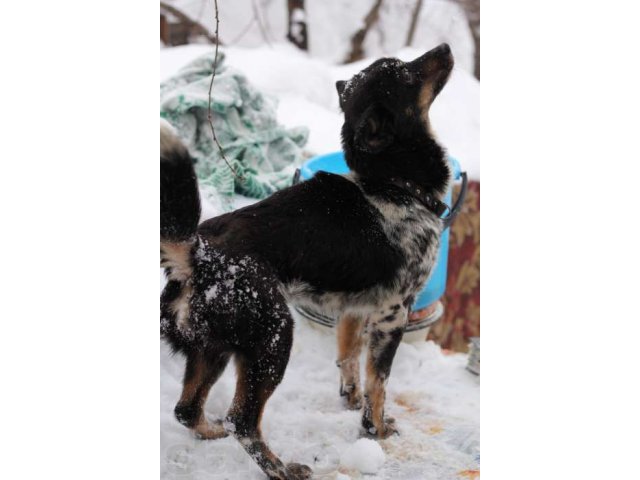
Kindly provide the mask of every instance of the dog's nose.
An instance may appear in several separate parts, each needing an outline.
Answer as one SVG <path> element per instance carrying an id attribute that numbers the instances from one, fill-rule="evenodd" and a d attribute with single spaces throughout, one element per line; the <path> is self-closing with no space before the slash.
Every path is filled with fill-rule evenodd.
<path id="1" fill-rule="evenodd" d="M 446 43 L 442 43 L 442 44 L 435 48 L 434 51 L 440 54 L 451 54 L 451 50 L 450 46 Z"/>
<path id="2" fill-rule="evenodd" d="M 429 51 L 417 59 L 413 61 L 410 65 L 417 70 L 429 75 L 443 71 L 447 73 L 452 69 L 454 61 L 450 46 L 445 42 Z"/>
<path id="3" fill-rule="evenodd" d="M 442 44 L 428 52 L 427 52 L 426 56 L 430 56 L 430 57 L 435 59 L 445 65 L 447 65 L 454 60 L 453 58 L 450 46 L 446 43 L 442 43 Z"/>

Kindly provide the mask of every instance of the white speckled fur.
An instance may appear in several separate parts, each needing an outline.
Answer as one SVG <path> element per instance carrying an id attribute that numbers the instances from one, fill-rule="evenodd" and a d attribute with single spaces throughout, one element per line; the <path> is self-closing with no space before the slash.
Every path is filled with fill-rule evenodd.
<path id="1" fill-rule="evenodd" d="M 406 261 L 405 265 L 397 272 L 395 281 L 391 287 L 378 286 L 356 293 L 332 292 L 321 294 L 311 293 L 311 287 L 303 282 L 293 282 L 282 286 L 281 290 L 287 300 L 294 304 L 310 307 L 329 315 L 355 314 L 364 317 L 376 317 L 378 312 L 385 311 L 392 305 L 401 304 L 409 296 L 415 296 L 420 290 L 433 270 L 437 257 L 442 226 L 441 220 L 415 199 L 407 205 L 398 205 L 367 194 L 363 191 L 363 195 L 381 214 L 383 218 L 382 227 L 390 242 L 400 248 Z M 431 237 L 425 252 L 418 247 L 419 238 Z M 350 174 L 345 177 L 360 187 L 360 183 L 354 174 Z"/>

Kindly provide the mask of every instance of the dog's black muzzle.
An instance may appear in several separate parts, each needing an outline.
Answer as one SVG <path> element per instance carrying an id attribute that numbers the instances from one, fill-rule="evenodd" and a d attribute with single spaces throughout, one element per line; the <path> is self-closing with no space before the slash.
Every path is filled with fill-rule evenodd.
<path id="1" fill-rule="evenodd" d="M 446 83 L 453 68 L 454 62 L 453 56 L 450 48 L 448 44 L 444 43 L 424 54 L 411 62 L 407 63 L 407 67 L 413 72 L 425 83 L 433 83 L 434 96 L 440 92 Z"/>

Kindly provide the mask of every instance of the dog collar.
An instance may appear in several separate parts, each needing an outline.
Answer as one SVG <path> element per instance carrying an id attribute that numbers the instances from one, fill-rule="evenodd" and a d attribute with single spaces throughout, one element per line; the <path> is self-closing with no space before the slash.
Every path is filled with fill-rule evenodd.
<path id="1" fill-rule="evenodd" d="M 439 200 L 432 195 L 425 192 L 423 188 L 411 181 L 393 177 L 388 180 L 393 184 L 411 195 L 421 202 L 424 206 L 435 214 L 440 217 L 446 212 L 451 212 L 450 207 L 445 203 Z"/>
<path id="2" fill-rule="evenodd" d="M 467 176 L 466 172 L 461 172 L 460 176 L 462 183 L 459 195 L 453 207 L 450 207 L 445 203 L 439 200 L 426 192 L 412 181 L 397 179 L 399 178 L 391 178 L 389 182 L 410 194 L 419 201 L 429 210 L 438 216 L 443 221 L 443 230 L 449 227 L 457 216 L 461 209 L 466 197 L 467 189 Z M 446 216 L 442 217 L 445 212 L 448 212 Z"/>

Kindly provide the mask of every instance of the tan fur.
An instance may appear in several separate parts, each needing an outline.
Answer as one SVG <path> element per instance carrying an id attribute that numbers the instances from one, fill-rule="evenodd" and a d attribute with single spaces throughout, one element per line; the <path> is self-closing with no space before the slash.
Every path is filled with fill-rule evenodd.
<path id="1" fill-rule="evenodd" d="M 192 275 L 191 259 L 191 250 L 193 246 L 193 241 L 177 242 L 161 241 L 161 261 L 160 266 L 163 268 L 171 268 L 170 280 L 185 281 Z"/>
<path id="2" fill-rule="evenodd" d="M 371 420 L 376 430 L 376 435 L 380 438 L 385 438 L 392 433 L 384 421 L 385 386 L 384 381 L 376 372 L 374 368 L 370 356 L 367 361 L 367 374 L 365 391 L 371 411 Z"/>
<path id="3" fill-rule="evenodd" d="M 197 395 L 204 381 L 205 373 L 205 367 L 203 361 L 199 359 L 194 368 L 194 373 L 192 377 L 183 381 L 183 388 L 179 402 L 179 404 L 189 404 L 193 402 Z"/>
<path id="4" fill-rule="evenodd" d="M 427 115 L 430 106 L 434 98 L 433 95 L 433 86 L 430 82 L 425 83 L 420 92 L 418 101 L 418 105 L 423 115 Z"/>
<path id="5" fill-rule="evenodd" d="M 173 302 L 170 307 L 172 311 L 176 316 L 176 324 L 181 330 L 189 326 L 189 304 L 192 294 L 192 288 L 191 277 L 192 273 L 191 258 L 191 251 L 193 244 L 193 240 L 182 242 L 173 242 L 161 241 L 161 267 L 170 269 L 167 279 L 183 282 L 183 287 L 179 296 Z"/>
<path id="6" fill-rule="evenodd" d="M 221 421 L 217 421 L 212 424 L 207 421 L 203 413 L 200 420 L 194 429 L 195 432 L 199 438 L 208 440 L 212 440 L 226 437 L 229 435 L 225 430 Z"/>
<path id="7" fill-rule="evenodd" d="M 160 124 L 160 150 L 161 156 L 166 154 L 171 151 L 176 150 L 185 150 L 185 146 L 180 140 L 172 126 L 165 120 L 161 119 Z"/>
<path id="8" fill-rule="evenodd" d="M 433 85 L 428 82 L 422 87 L 418 100 L 418 106 L 425 129 L 429 135 L 433 135 L 429 118 L 429 110 L 432 103 L 434 99 L 433 90 Z"/>
<path id="9" fill-rule="evenodd" d="M 243 360 L 239 357 L 235 357 L 236 377 L 236 386 L 234 396 L 229 413 L 230 416 L 238 415 L 240 406 L 245 403 L 247 396 L 247 391 L 246 372 Z M 258 431 L 260 428 L 260 424 L 258 421 Z"/>
<path id="10" fill-rule="evenodd" d="M 189 316 L 190 310 L 189 305 L 193 290 L 191 280 L 187 280 L 184 285 L 180 294 L 172 303 L 170 307 L 173 312 L 176 316 L 176 325 L 181 329 L 186 329 L 189 325 Z"/>
<path id="11" fill-rule="evenodd" d="M 184 404 L 186 405 L 195 403 L 201 408 L 201 412 L 196 424 L 193 429 L 197 436 L 203 439 L 216 439 L 226 437 L 227 435 L 221 421 L 210 424 L 207 420 L 204 414 L 203 408 L 212 385 L 207 382 L 207 368 L 203 359 L 198 359 L 195 364 L 193 376 L 187 380 L 184 380 L 182 393 L 178 404 Z"/>
<path id="12" fill-rule="evenodd" d="M 342 385 L 348 388 L 353 385 L 353 389 L 345 391 L 347 399 L 347 404 L 350 409 L 359 409 L 361 405 L 362 394 L 360 384 L 360 377 L 359 358 L 363 341 L 364 320 L 358 316 L 350 315 L 345 315 L 339 322 L 337 326 L 338 356 L 338 364 L 341 371 Z"/>

